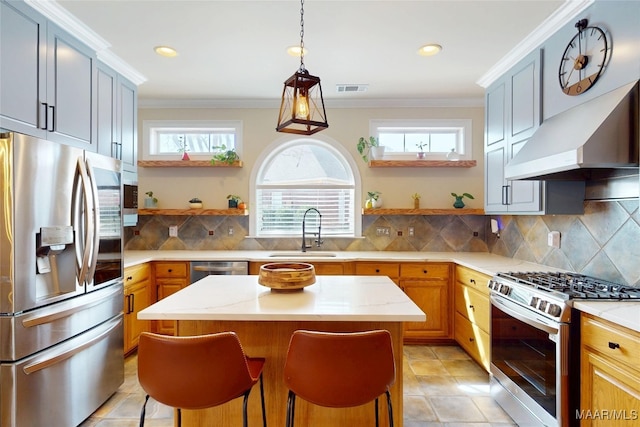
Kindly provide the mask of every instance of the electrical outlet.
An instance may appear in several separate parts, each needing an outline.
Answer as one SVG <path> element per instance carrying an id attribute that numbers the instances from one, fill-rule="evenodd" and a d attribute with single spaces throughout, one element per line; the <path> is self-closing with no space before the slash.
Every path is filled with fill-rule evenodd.
<path id="1" fill-rule="evenodd" d="M 234 230 L 233 227 L 228 227 L 228 236 L 232 236 L 234 234 Z"/>
<path id="2" fill-rule="evenodd" d="M 169 237 L 178 237 L 178 226 L 174 225 L 175 226 L 169 226 Z"/>
<path id="3" fill-rule="evenodd" d="M 415 234 L 415 232 L 414 227 L 408 227 L 408 235 L 410 236 L 414 236 Z"/>
<path id="4" fill-rule="evenodd" d="M 560 232 L 556 231 L 552 231 L 548 233 L 548 246 L 558 248 L 560 248 Z"/>
<path id="5" fill-rule="evenodd" d="M 390 236 L 390 228 L 388 227 L 377 227 L 376 230 L 376 236 Z"/>

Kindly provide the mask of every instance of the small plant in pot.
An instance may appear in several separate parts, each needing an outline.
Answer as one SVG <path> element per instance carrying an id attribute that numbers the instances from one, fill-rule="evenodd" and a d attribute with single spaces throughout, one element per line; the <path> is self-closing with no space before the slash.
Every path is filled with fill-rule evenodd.
<path id="1" fill-rule="evenodd" d="M 153 196 L 153 191 L 149 191 L 145 193 L 147 197 L 144 200 L 144 207 L 152 209 L 157 208 L 158 199 L 157 198 Z"/>
<path id="2" fill-rule="evenodd" d="M 470 199 L 474 199 L 474 198 L 471 194 L 467 193 L 463 193 L 460 195 L 457 194 L 452 192 L 451 194 L 455 199 L 455 201 L 453 205 L 455 208 L 463 208 L 465 205 L 462 199 L 466 197 Z"/>
<path id="3" fill-rule="evenodd" d="M 384 146 L 380 146 L 378 138 L 371 136 L 370 135 L 369 139 L 363 138 L 365 137 L 360 137 L 357 145 L 357 149 L 363 160 L 366 164 L 370 159 L 369 155 L 371 154 L 371 159 L 381 159 L 384 154 Z"/>
<path id="4" fill-rule="evenodd" d="M 414 204 L 414 209 L 419 209 L 420 207 L 420 200 L 421 196 L 419 193 L 415 193 L 410 197 L 412 197 Z"/>
<path id="5" fill-rule="evenodd" d="M 221 146 L 212 147 L 220 151 L 214 154 L 210 164 L 214 165 L 217 163 L 225 163 L 231 165 L 236 161 L 240 159 L 234 148 L 227 149 L 226 145 L 222 144 Z"/>
<path id="6" fill-rule="evenodd" d="M 203 203 L 202 202 L 199 198 L 196 197 L 189 200 L 189 206 L 194 209 L 199 209 L 203 207 Z"/>
<path id="7" fill-rule="evenodd" d="M 382 206 L 382 202 L 381 193 L 377 191 L 371 191 L 367 193 L 368 197 L 368 198 L 365 203 L 365 208 L 368 209 L 374 208 L 378 208 Z"/>
<path id="8" fill-rule="evenodd" d="M 420 143 L 416 144 L 419 150 L 417 154 L 417 158 L 420 159 L 424 159 L 425 157 L 425 148 L 428 148 L 428 143 L 424 143 L 421 141 Z"/>
<path id="9" fill-rule="evenodd" d="M 227 196 L 228 202 L 228 207 L 229 209 L 238 208 L 239 203 L 241 200 L 240 196 L 230 194 Z"/>

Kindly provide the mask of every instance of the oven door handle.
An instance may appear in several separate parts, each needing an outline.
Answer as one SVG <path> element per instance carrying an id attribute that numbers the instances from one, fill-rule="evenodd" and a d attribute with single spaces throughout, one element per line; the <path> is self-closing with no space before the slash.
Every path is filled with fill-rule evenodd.
<path id="1" fill-rule="evenodd" d="M 531 326 L 537 329 L 542 330 L 552 335 L 556 335 L 560 332 L 557 324 L 551 324 L 547 321 L 538 317 L 533 318 L 534 313 L 512 302 L 501 298 L 491 293 L 490 299 L 492 304 L 502 311 L 518 320 Z"/>

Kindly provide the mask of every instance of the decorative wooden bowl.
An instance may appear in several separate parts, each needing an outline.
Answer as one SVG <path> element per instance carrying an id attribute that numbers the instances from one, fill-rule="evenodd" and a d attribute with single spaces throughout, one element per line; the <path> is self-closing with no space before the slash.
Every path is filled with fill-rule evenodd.
<path id="1" fill-rule="evenodd" d="M 273 291 L 297 291 L 301 290 L 305 287 L 314 284 L 316 280 L 315 273 L 315 269 L 312 264 L 291 262 L 289 263 L 270 263 L 262 265 L 259 272 L 258 283 L 269 288 Z"/>

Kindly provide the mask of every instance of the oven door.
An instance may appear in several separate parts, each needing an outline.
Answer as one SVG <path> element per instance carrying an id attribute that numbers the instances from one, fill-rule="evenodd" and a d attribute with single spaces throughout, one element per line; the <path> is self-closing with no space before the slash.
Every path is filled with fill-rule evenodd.
<path id="1" fill-rule="evenodd" d="M 490 368 L 492 379 L 491 394 L 520 426 L 568 426 L 569 411 L 568 366 L 569 325 L 548 319 L 528 308 L 505 298 L 500 295 L 491 293 L 491 364 Z"/>

